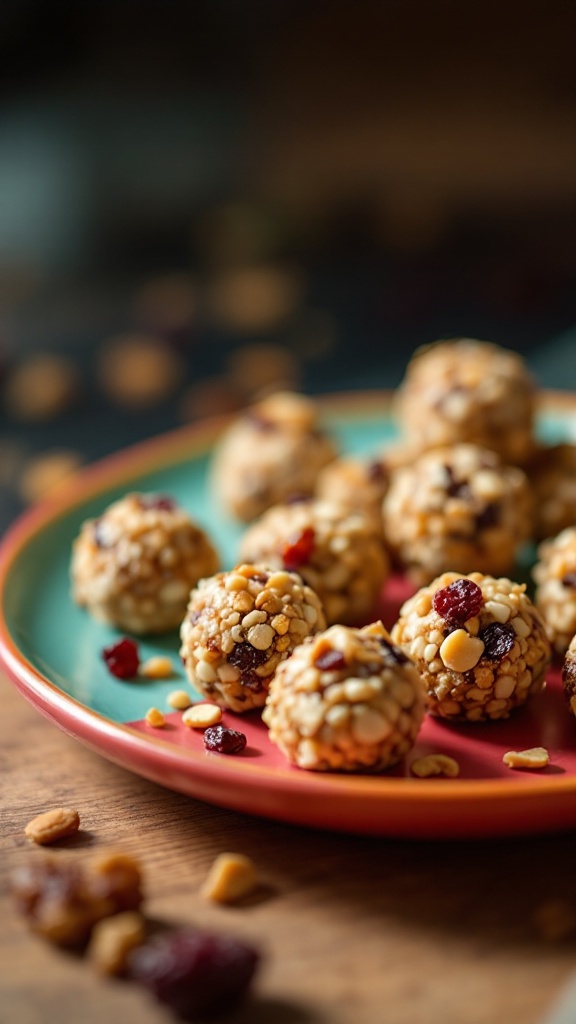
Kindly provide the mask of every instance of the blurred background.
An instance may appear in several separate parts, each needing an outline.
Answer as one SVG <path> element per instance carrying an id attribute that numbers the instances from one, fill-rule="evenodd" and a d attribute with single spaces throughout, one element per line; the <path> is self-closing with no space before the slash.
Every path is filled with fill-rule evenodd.
<path id="1" fill-rule="evenodd" d="M 123 446 L 206 415 L 237 409 L 276 383 L 312 393 L 398 385 L 413 349 L 436 338 L 463 335 L 497 342 L 522 352 L 544 386 L 576 388 L 576 7 L 571 0 L 327 0 L 85 1 L 81 3 L 4 0 L 0 6 L 0 529 L 73 469 Z"/>

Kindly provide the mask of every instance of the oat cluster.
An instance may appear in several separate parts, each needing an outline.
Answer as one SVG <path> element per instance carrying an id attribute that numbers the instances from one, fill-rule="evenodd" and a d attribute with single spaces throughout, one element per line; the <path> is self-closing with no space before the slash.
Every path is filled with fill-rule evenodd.
<path id="1" fill-rule="evenodd" d="M 320 597 L 294 572 L 268 570 L 256 564 L 240 564 L 228 572 L 222 572 L 201 580 L 191 594 L 186 616 L 181 627 L 181 655 L 189 680 L 202 694 L 219 705 L 240 713 L 263 706 L 271 679 L 279 666 L 306 637 L 326 627 Z"/>
<path id="2" fill-rule="evenodd" d="M 449 571 L 421 589 L 401 607 L 399 618 L 391 632 L 392 639 L 417 664 L 428 694 L 428 710 L 432 715 L 455 721 L 477 722 L 507 718 L 512 711 L 541 690 L 551 655 L 551 649 L 541 616 L 525 592 L 525 585 L 475 572 L 463 577 Z M 451 594 L 457 597 L 462 578 L 473 584 L 480 594 L 467 618 L 466 601 L 454 601 L 455 612 L 451 614 Z M 467 586 L 467 590 L 476 596 L 475 588 Z"/>
<path id="3" fill-rule="evenodd" d="M 339 504 L 352 511 L 359 510 L 371 517 L 378 532 L 382 531 L 382 502 L 389 486 L 390 471 L 383 458 L 363 459 L 359 457 L 343 456 L 335 459 L 320 471 L 317 478 L 315 492 L 316 498 Z"/>
<path id="4" fill-rule="evenodd" d="M 555 537 L 542 542 L 538 549 L 538 558 L 532 572 L 536 583 L 535 601 L 545 622 L 547 632 L 555 651 L 561 655 L 565 653 L 576 631 L 576 525 L 565 529 Z"/>
<path id="5" fill-rule="evenodd" d="M 419 585 L 428 583 L 442 572 L 452 570 L 464 573 L 478 571 L 497 576 L 512 572 L 520 546 L 532 535 L 532 503 L 528 480 L 522 469 L 504 465 L 496 453 L 472 444 L 455 444 L 423 453 L 412 464 L 395 471 L 383 504 L 384 535 L 396 559 L 413 581 Z"/>
<path id="6" fill-rule="evenodd" d="M 389 562 L 380 533 L 370 517 L 360 511 L 353 511 L 333 502 L 315 499 L 290 504 L 278 505 L 264 513 L 259 520 L 247 529 L 240 542 L 240 559 L 279 568 L 294 568 L 320 597 L 328 624 L 363 624 L 373 614 L 383 584 L 389 573 Z"/>
<path id="7" fill-rule="evenodd" d="M 263 718 L 269 729 L 270 740 L 280 748 L 290 762 L 301 768 L 318 771 L 335 770 L 352 772 L 388 768 L 400 760 L 413 746 L 424 716 L 425 702 L 423 687 L 416 666 L 391 641 L 383 625 L 379 622 L 359 629 L 336 624 L 297 647 L 291 658 L 280 665 L 271 683 Z"/>
<path id="8" fill-rule="evenodd" d="M 294 495 L 313 494 L 317 473 L 336 456 L 337 450 L 331 438 L 320 429 L 315 402 L 305 396 L 290 392 L 276 392 L 253 405 L 234 421 L 219 443 L 212 464 L 211 487 L 217 502 L 231 515 L 245 522 L 253 520 L 270 507 Z"/>
<path id="9" fill-rule="evenodd" d="M 497 451 L 508 464 L 521 464 L 529 457 L 534 445 L 533 435 L 536 392 L 535 384 L 520 354 L 488 342 L 465 338 L 437 342 L 418 350 L 409 362 L 403 381 L 397 393 L 396 409 L 399 422 L 407 438 L 423 449 L 453 443 L 472 443 Z"/>
<path id="10" fill-rule="evenodd" d="M 74 542 L 71 565 L 72 595 L 77 604 L 85 606 L 97 620 L 134 634 L 161 633 L 179 627 L 184 616 L 190 591 L 200 578 L 217 572 L 219 557 L 206 532 L 169 499 L 156 496 L 131 493 L 109 506 L 99 518 L 86 520 Z"/>

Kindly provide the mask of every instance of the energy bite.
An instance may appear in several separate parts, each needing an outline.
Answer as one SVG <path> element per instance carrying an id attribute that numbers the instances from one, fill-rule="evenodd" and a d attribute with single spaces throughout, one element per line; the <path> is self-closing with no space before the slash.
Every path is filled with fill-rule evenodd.
<path id="1" fill-rule="evenodd" d="M 475 570 L 499 576 L 511 572 L 521 545 L 530 537 L 532 526 L 532 500 L 527 478 L 522 469 L 504 465 L 495 452 L 469 443 L 439 448 L 422 454 L 412 464 L 394 472 L 383 506 L 384 537 L 401 567 L 417 585 L 427 584 L 443 571 L 453 570 L 465 573 Z"/>
<path id="2" fill-rule="evenodd" d="M 535 602 L 544 620 L 547 633 L 555 651 L 561 655 L 565 653 L 572 638 L 576 632 L 576 525 L 562 531 L 558 536 L 545 540 L 538 546 L 537 559 L 532 571 L 536 583 Z"/>
<path id="3" fill-rule="evenodd" d="M 541 690 L 551 651 L 541 616 L 525 592 L 527 588 L 506 578 L 496 578 L 477 572 L 464 576 L 448 571 L 419 591 L 402 606 L 399 618 L 391 632 L 392 639 L 416 663 L 428 694 L 428 710 L 434 716 L 456 721 L 476 722 L 507 718 L 513 710 Z"/>
<path id="4" fill-rule="evenodd" d="M 535 498 L 534 509 L 534 534 L 537 541 L 556 536 L 564 529 L 576 523 L 576 444 L 562 443 L 560 444 L 540 447 L 526 469 Z"/>
<path id="5" fill-rule="evenodd" d="M 565 655 L 562 672 L 563 691 L 571 711 L 576 717 L 576 634 L 572 639 Z"/>
<path id="6" fill-rule="evenodd" d="M 74 542 L 71 564 L 72 596 L 76 603 L 85 607 L 98 620 L 124 631 L 139 634 L 166 632 L 179 626 L 184 616 L 191 589 L 201 577 L 214 573 L 219 566 L 219 556 L 206 532 L 168 497 L 151 494 L 130 493 L 109 506 L 99 518 L 86 520 Z"/>
<path id="7" fill-rule="evenodd" d="M 271 679 L 279 666 L 306 637 L 325 628 L 325 620 L 320 599 L 296 572 L 267 570 L 255 564 L 241 564 L 229 572 L 222 572 L 200 581 L 191 594 L 186 616 L 181 626 L 181 655 L 187 675 L 194 686 L 206 697 L 223 707 L 239 713 L 263 706 Z"/>
<path id="8" fill-rule="evenodd" d="M 321 598 L 327 623 L 362 624 L 372 615 L 383 584 L 389 573 L 389 560 L 384 547 L 381 531 L 370 516 L 329 501 L 312 499 L 274 506 L 246 531 L 240 542 L 240 558 L 245 561 L 262 563 L 274 568 L 297 571 Z"/>
<path id="9" fill-rule="evenodd" d="M 269 729 L 269 739 L 280 748 L 290 762 L 301 768 L 318 771 L 336 770 L 351 772 L 388 768 L 396 763 L 412 748 L 424 717 L 425 697 L 418 671 L 411 660 L 393 644 L 380 621 L 360 629 L 335 625 L 298 646 L 289 660 L 282 663 L 271 683 L 263 718 Z"/>
<path id="10" fill-rule="evenodd" d="M 382 528 L 382 502 L 388 489 L 390 473 L 383 458 L 365 459 L 349 456 L 336 458 L 321 470 L 317 478 L 315 494 L 319 498 L 340 504 L 351 510 L 359 510 L 372 517 L 380 532 Z"/>
<path id="11" fill-rule="evenodd" d="M 245 522 L 253 520 L 268 508 L 296 494 L 313 494 L 317 473 L 337 455 L 335 443 L 320 429 L 316 407 L 312 400 L 300 394 L 289 392 L 275 392 L 251 406 L 234 422 L 220 441 L 214 455 L 211 476 L 211 485 L 216 498 L 229 514 Z"/>
<path id="12" fill-rule="evenodd" d="M 417 350 L 408 364 L 404 378 L 397 392 L 396 412 L 400 426 L 407 437 L 424 449 L 446 444 L 473 443 L 496 451 L 511 465 L 523 463 L 531 453 L 533 446 L 536 386 L 523 360 L 519 354 L 490 342 L 464 338 L 451 340 L 443 340 Z"/>

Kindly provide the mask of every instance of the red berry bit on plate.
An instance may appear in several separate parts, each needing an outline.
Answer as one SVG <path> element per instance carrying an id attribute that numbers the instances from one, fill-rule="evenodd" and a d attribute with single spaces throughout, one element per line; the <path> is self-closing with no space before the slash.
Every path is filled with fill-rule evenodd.
<path id="1" fill-rule="evenodd" d="M 220 753 L 229 754 L 236 754 L 240 753 L 245 749 L 247 741 L 245 734 L 218 724 L 206 729 L 204 733 L 204 744 L 207 750 L 215 751 Z"/>
<path id="2" fill-rule="evenodd" d="M 157 999 L 186 1021 L 199 1021 L 217 1014 L 234 1010 L 247 992 L 261 957 L 257 950 L 243 941 L 232 936 L 191 929 L 182 929 L 160 934 L 132 952 L 128 962 L 129 977 L 149 989 Z"/>
<path id="3" fill-rule="evenodd" d="M 119 641 L 108 646 L 103 649 L 102 654 L 103 659 L 110 673 L 120 679 L 126 680 L 134 678 L 138 672 L 140 662 L 137 645 L 131 638 L 124 638 Z"/>

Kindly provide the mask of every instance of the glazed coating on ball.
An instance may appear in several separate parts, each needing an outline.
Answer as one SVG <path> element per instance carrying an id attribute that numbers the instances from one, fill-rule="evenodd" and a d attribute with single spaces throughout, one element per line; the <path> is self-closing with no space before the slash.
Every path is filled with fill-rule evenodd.
<path id="1" fill-rule="evenodd" d="M 332 770 L 354 772 L 385 769 L 395 764 L 412 748 L 424 717 L 425 703 L 423 687 L 415 666 L 392 642 L 380 621 L 360 629 L 335 625 L 296 648 L 290 659 L 281 665 L 272 681 L 262 718 L 268 726 L 270 740 L 279 747 L 291 763 L 305 769 L 319 771 Z"/>
<path id="2" fill-rule="evenodd" d="M 309 495 L 313 493 L 318 472 L 338 454 L 335 443 L 320 427 L 316 406 L 310 398 L 291 392 L 277 392 L 254 404 L 235 421 L 220 441 L 214 453 L 211 475 L 211 487 L 216 498 L 228 514 L 245 522 L 252 521 L 270 507 L 294 495 Z"/>
<path id="3" fill-rule="evenodd" d="M 214 573 L 219 567 L 219 554 L 205 531 L 169 497 L 134 492 L 111 504 L 100 517 L 83 522 L 79 536 L 74 540 L 71 564 L 72 597 L 77 604 L 85 607 L 97 620 L 135 634 L 159 633 L 178 628 L 185 613 L 190 591 L 200 577 Z"/>
<path id="4" fill-rule="evenodd" d="M 525 585 L 475 572 L 465 576 L 449 571 L 421 589 L 402 606 L 398 620 L 391 630 L 391 637 L 418 666 L 428 694 L 428 711 L 435 716 L 455 721 L 480 722 L 505 718 L 542 689 L 546 669 L 551 659 L 551 649 L 540 614 L 526 593 Z"/>
<path id="5" fill-rule="evenodd" d="M 358 511 L 351 511 L 333 502 L 311 499 L 277 506 L 269 510 L 245 532 L 240 542 L 240 558 L 245 561 L 256 562 L 275 568 L 293 569 L 299 572 L 321 599 L 327 623 L 361 624 L 372 616 L 383 584 L 389 572 L 389 560 L 384 548 L 381 533 L 369 516 Z"/>
<path id="6" fill-rule="evenodd" d="M 408 364 L 404 378 L 398 390 L 395 406 L 397 418 L 403 432 L 423 449 L 464 442 L 477 444 L 496 451 L 510 464 L 521 464 L 528 458 L 533 448 L 536 387 L 521 355 L 493 343 L 474 339 L 457 339 L 436 342 L 417 351 Z"/>
<path id="7" fill-rule="evenodd" d="M 562 674 L 563 692 L 570 710 L 576 717 L 576 634 L 572 639 L 566 653 L 563 663 Z"/>
<path id="8" fill-rule="evenodd" d="M 399 565 L 417 585 L 428 583 L 442 572 L 452 570 L 463 572 L 479 571 L 498 576 L 512 572 L 521 545 L 530 537 L 532 528 L 532 499 L 527 478 L 522 469 L 504 465 L 496 453 L 475 445 L 461 444 L 436 449 L 422 454 L 413 464 L 394 472 L 383 506 L 384 537 Z"/>
<path id="9" fill-rule="evenodd" d="M 557 536 L 544 541 L 538 546 L 537 561 L 532 570 L 534 579 L 536 583 L 535 602 L 544 620 L 548 636 L 557 654 L 563 655 L 576 631 L 576 526 L 564 530 Z"/>
<path id="10" fill-rule="evenodd" d="M 282 661 L 290 656 L 295 647 L 307 637 L 324 628 L 326 624 L 320 600 L 316 594 L 297 573 L 282 570 L 273 572 L 255 564 L 241 564 L 231 570 L 200 581 L 191 595 L 186 615 L 181 627 L 181 656 L 187 674 L 194 687 L 210 700 L 236 712 L 244 712 L 264 704 L 270 681 Z"/>
<path id="11" fill-rule="evenodd" d="M 538 541 L 555 536 L 566 528 L 576 523 L 576 444 L 569 443 L 540 447 L 526 469 L 534 495 L 534 536 Z"/>

